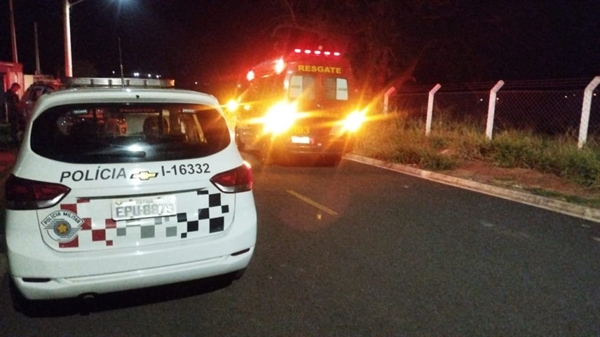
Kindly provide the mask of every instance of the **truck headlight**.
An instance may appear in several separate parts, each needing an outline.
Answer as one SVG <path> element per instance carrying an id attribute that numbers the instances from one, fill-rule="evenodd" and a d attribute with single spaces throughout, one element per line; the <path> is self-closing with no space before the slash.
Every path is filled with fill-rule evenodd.
<path id="1" fill-rule="evenodd" d="M 264 125 L 263 129 L 264 133 L 280 134 L 287 131 L 294 123 L 298 117 L 295 104 L 285 103 L 287 102 L 282 102 L 277 104 L 270 108 L 264 117 L 263 121 Z"/>
<path id="2" fill-rule="evenodd" d="M 226 105 L 227 110 L 231 112 L 236 112 L 239 107 L 239 102 L 236 100 L 232 99 L 228 101 Z"/>
<path id="3" fill-rule="evenodd" d="M 364 111 L 354 111 L 347 116 L 343 123 L 343 131 L 356 132 L 361 126 L 365 120 L 366 118 L 366 112 Z"/>

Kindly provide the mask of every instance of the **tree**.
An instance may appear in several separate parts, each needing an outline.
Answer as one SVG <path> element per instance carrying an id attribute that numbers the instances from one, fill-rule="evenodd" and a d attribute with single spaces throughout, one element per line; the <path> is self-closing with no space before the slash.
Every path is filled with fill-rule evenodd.
<path id="1" fill-rule="evenodd" d="M 94 63 L 88 60 L 76 60 L 73 65 L 73 75 L 76 77 L 94 77 L 98 76 L 98 73 L 94 64 Z"/>
<path id="2" fill-rule="evenodd" d="M 391 86 L 398 88 L 408 82 L 428 83 L 437 82 L 476 82 L 498 80 L 502 78 L 525 79 L 597 75 L 600 25 L 595 17 L 600 7 L 598 0 L 583 0 L 576 2 L 553 0 L 538 2 L 503 0 L 492 2 L 443 0 L 269 0 L 274 8 L 271 24 L 272 37 L 276 39 L 278 47 L 287 47 L 292 40 L 308 36 L 312 40 L 336 46 L 343 50 L 353 65 L 357 79 L 367 88 L 372 88 L 375 93 L 380 93 Z"/>
<path id="3" fill-rule="evenodd" d="M 311 0 L 276 0 L 283 14 L 273 17 L 272 26 L 272 36 L 278 41 L 277 45 L 283 48 L 287 47 L 291 41 L 308 39 L 342 50 L 353 64 L 355 75 L 364 88 L 369 88 L 376 94 L 385 90 L 392 85 L 398 86 L 409 81 L 415 81 L 415 71 L 423 54 L 431 45 L 429 36 L 420 34 L 421 41 L 410 33 L 418 30 L 414 27 L 422 27 L 424 23 L 439 19 L 444 16 L 433 10 L 448 5 L 450 0 L 375 0 L 333 0 L 329 1 Z"/>

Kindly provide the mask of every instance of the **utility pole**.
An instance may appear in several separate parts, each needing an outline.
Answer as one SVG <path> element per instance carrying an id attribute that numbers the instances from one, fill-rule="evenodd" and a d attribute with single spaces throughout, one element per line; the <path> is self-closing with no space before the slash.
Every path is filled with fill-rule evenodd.
<path id="1" fill-rule="evenodd" d="M 14 17 L 13 2 L 12 0 L 9 0 L 10 15 L 11 29 L 12 52 L 13 59 L 13 63 L 18 63 L 17 43 L 16 38 L 16 33 Z"/>
<path id="2" fill-rule="evenodd" d="M 36 64 L 36 68 L 35 75 L 41 75 L 41 70 L 40 63 L 39 52 L 38 35 L 37 22 L 35 22 L 34 25 L 35 45 L 35 52 Z"/>
<path id="3" fill-rule="evenodd" d="M 120 37 L 118 37 L 119 56 L 120 70 L 122 82 L 123 87 L 124 85 L 124 74 L 122 58 L 121 43 Z"/>
<path id="4" fill-rule="evenodd" d="M 72 64 L 71 45 L 70 22 L 70 9 L 71 5 L 68 0 L 63 0 L 63 8 L 64 14 L 63 12 L 64 17 L 63 21 L 64 27 L 64 42 L 65 64 L 65 77 L 72 77 Z"/>

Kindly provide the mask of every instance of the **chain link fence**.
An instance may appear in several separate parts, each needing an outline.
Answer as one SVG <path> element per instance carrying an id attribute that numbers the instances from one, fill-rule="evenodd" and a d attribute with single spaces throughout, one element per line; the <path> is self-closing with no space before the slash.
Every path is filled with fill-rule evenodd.
<path id="1" fill-rule="evenodd" d="M 493 133 L 508 130 L 522 130 L 551 136 L 562 135 L 577 137 L 579 131 L 582 112 L 584 93 L 589 80 L 507 82 L 497 93 L 493 123 Z M 433 94 L 433 106 L 431 124 L 431 132 L 435 132 L 436 127 L 451 123 L 463 123 L 485 132 L 488 118 L 490 91 L 496 83 L 478 83 L 467 85 L 442 85 L 439 90 Z M 405 118 L 425 122 L 430 92 L 433 86 L 407 86 L 390 99 L 391 110 Z M 588 138 L 600 139 L 600 91 L 597 87 L 592 96 L 588 132 Z"/>

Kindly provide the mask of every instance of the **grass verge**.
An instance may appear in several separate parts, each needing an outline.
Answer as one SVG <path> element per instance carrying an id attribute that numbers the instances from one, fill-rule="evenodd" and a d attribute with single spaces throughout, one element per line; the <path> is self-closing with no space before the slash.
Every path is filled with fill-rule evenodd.
<path id="1" fill-rule="evenodd" d="M 397 118 L 392 114 L 390 118 L 376 120 L 368 122 L 358 135 L 354 152 L 360 155 L 389 162 L 413 166 L 421 169 L 433 171 L 451 170 L 460 167 L 463 163 L 474 160 L 482 160 L 503 168 L 525 168 L 552 174 L 577 184 L 583 189 L 600 191 L 600 147 L 592 140 L 580 150 L 577 145 L 577 138 L 572 135 L 546 136 L 535 134 L 531 132 L 510 130 L 494 133 L 492 141 L 486 138 L 481 126 L 465 124 L 450 124 L 443 126 L 438 126 L 427 137 L 424 123 Z M 564 196 L 560 198 L 580 204 L 600 205 L 600 200 L 588 200 L 574 196 Z M 531 193 L 553 196 L 555 192 L 536 190 Z"/>

